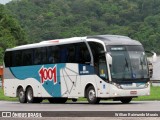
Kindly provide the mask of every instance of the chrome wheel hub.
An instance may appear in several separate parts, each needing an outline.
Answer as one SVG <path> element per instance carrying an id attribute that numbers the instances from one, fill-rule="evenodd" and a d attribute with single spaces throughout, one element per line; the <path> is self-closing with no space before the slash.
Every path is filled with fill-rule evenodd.
<path id="1" fill-rule="evenodd" d="M 93 89 L 89 91 L 89 98 L 92 102 L 93 99 L 95 99 L 96 95 L 94 90 Z"/>

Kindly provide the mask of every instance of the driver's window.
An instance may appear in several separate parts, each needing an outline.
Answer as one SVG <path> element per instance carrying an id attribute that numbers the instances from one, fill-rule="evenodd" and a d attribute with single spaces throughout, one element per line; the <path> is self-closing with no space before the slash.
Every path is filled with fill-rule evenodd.
<path id="1" fill-rule="evenodd" d="M 89 42 L 90 47 L 93 55 L 94 63 L 95 73 L 100 77 L 105 80 L 108 79 L 108 75 L 106 61 L 105 53 L 100 53 L 105 50 L 104 49 L 104 48 L 102 44 L 95 42 Z"/>
<path id="2" fill-rule="evenodd" d="M 105 55 L 101 56 L 99 58 L 99 68 L 98 72 L 99 70 L 99 75 L 101 78 L 106 80 L 108 77 L 107 66 L 106 62 Z"/>

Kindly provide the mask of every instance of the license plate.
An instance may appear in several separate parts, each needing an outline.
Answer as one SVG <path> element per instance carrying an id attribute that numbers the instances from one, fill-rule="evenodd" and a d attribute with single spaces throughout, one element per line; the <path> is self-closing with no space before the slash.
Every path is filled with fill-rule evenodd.
<path id="1" fill-rule="evenodd" d="M 137 94 L 137 91 L 130 91 L 130 94 L 133 95 Z"/>

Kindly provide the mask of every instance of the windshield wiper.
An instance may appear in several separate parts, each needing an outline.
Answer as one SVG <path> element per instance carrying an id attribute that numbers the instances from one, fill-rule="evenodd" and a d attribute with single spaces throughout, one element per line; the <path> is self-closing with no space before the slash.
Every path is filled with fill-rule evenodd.
<path id="1" fill-rule="evenodd" d="M 144 73 L 143 62 L 141 58 L 140 59 L 140 64 L 142 68 L 142 74 L 141 78 L 145 79 L 144 78 Z"/>
<path id="2" fill-rule="evenodd" d="M 125 63 L 124 68 L 123 77 L 121 78 L 125 79 L 126 75 L 126 67 L 128 72 L 129 70 L 129 64 L 125 56 Z"/>
<path id="3" fill-rule="evenodd" d="M 128 68 L 128 72 L 129 70 L 129 65 L 127 60 L 125 56 L 125 63 L 126 61 L 125 67 L 127 67 Z"/>

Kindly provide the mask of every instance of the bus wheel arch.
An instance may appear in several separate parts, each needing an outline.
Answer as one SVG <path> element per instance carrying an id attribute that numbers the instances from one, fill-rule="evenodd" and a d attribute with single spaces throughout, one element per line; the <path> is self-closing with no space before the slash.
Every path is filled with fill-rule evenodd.
<path id="1" fill-rule="evenodd" d="M 95 88 L 92 84 L 88 84 L 85 88 L 85 96 L 90 104 L 98 104 L 100 102 L 100 98 L 98 98 L 96 94 L 97 94 Z"/>
<path id="2" fill-rule="evenodd" d="M 17 91 L 17 95 L 15 95 L 19 98 L 19 102 L 22 103 L 27 103 L 26 94 L 26 93 L 23 88 L 22 86 L 18 86 Z"/>
<path id="3" fill-rule="evenodd" d="M 87 95 L 87 89 L 91 86 L 92 86 L 94 85 L 90 83 L 86 85 L 84 92 L 84 96 L 86 99 Z"/>

